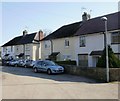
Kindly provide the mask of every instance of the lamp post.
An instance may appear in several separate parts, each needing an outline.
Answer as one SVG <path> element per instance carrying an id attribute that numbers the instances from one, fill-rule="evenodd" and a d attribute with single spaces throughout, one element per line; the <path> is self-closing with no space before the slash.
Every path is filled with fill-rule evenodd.
<path id="1" fill-rule="evenodd" d="M 105 41 L 106 53 L 106 73 L 107 79 L 106 77 L 108 83 L 109 81 L 109 63 L 108 54 L 108 50 L 107 37 L 107 17 L 103 17 L 101 18 L 105 23 Z"/>

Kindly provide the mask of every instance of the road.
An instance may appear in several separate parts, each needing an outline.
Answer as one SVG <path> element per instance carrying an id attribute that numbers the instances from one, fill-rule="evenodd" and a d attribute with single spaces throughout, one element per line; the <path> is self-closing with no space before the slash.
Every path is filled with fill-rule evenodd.
<path id="1" fill-rule="evenodd" d="M 0 68 L 2 68 L 2 78 L 1 77 L 0 79 L 2 79 L 2 85 L 1 83 L 0 87 L 2 87 L 2 99 L 118 99 L 118 83 L 98 83 L 93 80 L 87 78 L 65 74 L 53 75 L 48 75 L 45 73 L 34 73 L 32 69 L 33 68 L 14 67 L 9 67 L 5 66 Z"/>

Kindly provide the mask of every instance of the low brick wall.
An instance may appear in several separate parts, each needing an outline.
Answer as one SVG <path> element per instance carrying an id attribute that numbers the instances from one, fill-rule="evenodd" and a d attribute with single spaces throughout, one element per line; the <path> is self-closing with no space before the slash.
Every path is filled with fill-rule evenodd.
<path id="1" fill-rule="evenodd" d="M 65 68 L 65 73 L 76 75 L 78 75 L 87 77 L 98 80 L 99 81 L 106 82 L 106 69 L 104 68 L 98 68 L 92 67 L 94 68 L 90 67 L 92 68 L 82 68 L 78 66 L 65 65 L 61 65 Z M 120 68 L 110 68 L 110 81 L 120 81 Z"/>

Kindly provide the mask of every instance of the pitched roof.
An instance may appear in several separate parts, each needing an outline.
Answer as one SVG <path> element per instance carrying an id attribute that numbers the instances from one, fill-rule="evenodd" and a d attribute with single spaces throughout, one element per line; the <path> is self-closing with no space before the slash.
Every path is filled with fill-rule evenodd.
<path id="1" fill-rule="evenodd" d="M 20 41 L 19 40 L 17 44 L 25 44 L 32 43 L 35 37 L 36 33 L 31 33 L 33 34 L 28 34 L 22 37 Z"/>
<path id="2" fill-rule="evenodd" d="M 11 40 L 3 45 L 2 47 L 7 46 L 17 45 L 17 42 L 21 40 L 20 39 L 23 37 L 21 36 L 17 36 L 19 37 L 16 37 Z"/>
<path id="3" fill-rule="evenodd" d="M 41 40 L 41 41 L 44 40 L 54 39 L 59 38 L 69 37 L 74 35 L 79 28 L 79 27 L 81 23 L 82 22 L 78 22 L 71 24 L 62 26 L 62 27 L 50 34 Z"/>
<path id="4" fill-rule="evenodd" d="M 54 32 L 50 34 L 41 40 L 41 41 L 43 40 L 47 40 L 61 38 L 75 36 L 79 35 L 92 34 L 100 32 L 104 32 L 105 30 L 105 26 L 104 21 L 102 21 L 101 17 L 104 17 L 102 16 L 94 18 L 93 18 L 83 22 L 81 21 L 82 22 L 78 22 L 71 24 L 63 26 Z M 119 29 L 120 29 L 120 23 L 118 19 L 119 17 L 120 19 L 120 12 L 116 12 L 116 13 L 109 14 L 107 15 L 103 15 L 106 16 L 108 20 L 107 19 L 108 25 L 108 31 Z"/>
<path id="5" fill-rule="evenodd" d="M 104 32 L 105 30 L 105 22 L 101 20 L 103 19 L 100 19 L 103 17 L 107 17 L 107 30 L 110 31 L 120 29 L 120 24 L 118 18 L 120 18 L 120 12 L 115 12 L 117 13 L 114 13 L 106 15 L 91 19 L 87 21 L 83 22 L 83 24 L 76 33 L 75 35 L 80 35 L 91 34 L 100 32 Z"/>
<path id="6" fill-rule="evenodd" d="M 8 42 L 3 45 L 2 47 L 7 46 L 19 45 L 24 44 L 32 43 L 35 37 L 35 35 L 38 33 L 31 33 L 33 34 L 28 34 L 24 36 L 19 36 L 14 38 Z"/>

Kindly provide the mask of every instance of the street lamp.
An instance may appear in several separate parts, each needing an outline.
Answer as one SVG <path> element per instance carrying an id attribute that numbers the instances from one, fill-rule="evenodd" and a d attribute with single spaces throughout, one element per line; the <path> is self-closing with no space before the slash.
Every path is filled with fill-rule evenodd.
<path id="1" fill-rule="evenodd" d="M 108 54 L 108 50 L 107 37 L 107 17 L 103 17 L 101 18 L 105 23 L 105 41 L 106 53 L 106 70 L 107 82 L 109 82 L 109 63 Z"/>

